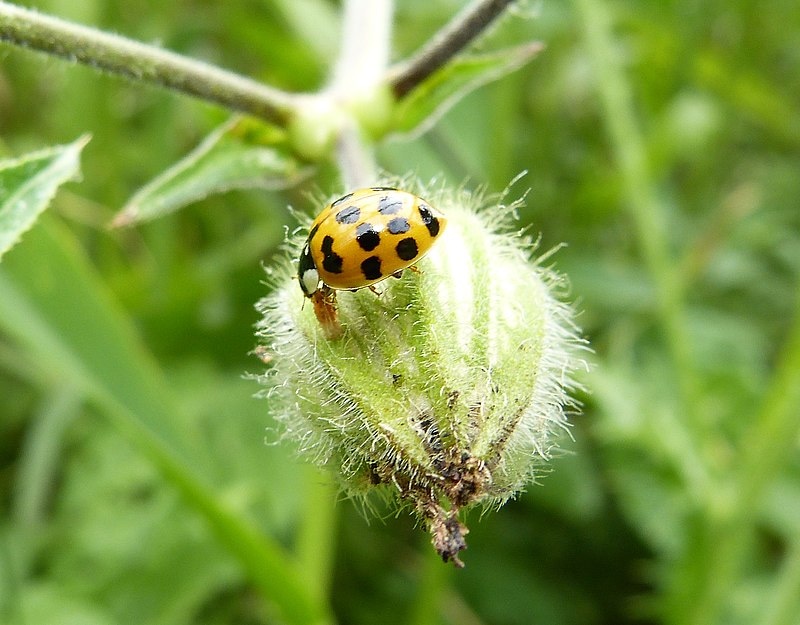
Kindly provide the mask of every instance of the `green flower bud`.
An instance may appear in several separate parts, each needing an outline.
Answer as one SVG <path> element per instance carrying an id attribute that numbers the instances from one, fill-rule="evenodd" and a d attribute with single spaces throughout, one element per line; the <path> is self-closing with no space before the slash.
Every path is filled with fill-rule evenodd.
<path id="1" fill-rule="evenodd" d="M 466 529 L 458 519 L 459 511 L 479 503 L 498 506 L 522 490 L 553 449 L 553 431 L 566 427 L 566 413 L 576 405 L 569 395 L 579 341 L 570 308 L 555 297 L 552 290 L 561 283 L 557 275 L 532 258 L 533 243 L 508 227 L 517 205 L 476 208 L 477 200 L 466 192 L 424 196 L 449 219 L 447 229 L 425 258 L 398 279 L 390 278 L 369 289 L 337 292 L 336 303 L 342 334 L 334 340 L 328 339 L 300 288 L 291 262 L 277 272 L 275 290 L 257 305 L 263 317 L 258 326 L 261 352 L 270 354 L 270 367 L 261 378 L 274 415 L 304 455 L 335 472 L 348 494 L 365 495 L 378 489 L 411 504 L 431 532 L 433 545 L 444 560 L 463 566 L 457 554 L 464 548 Z M 291 241 L 295 256 L 304 240 Z"/>

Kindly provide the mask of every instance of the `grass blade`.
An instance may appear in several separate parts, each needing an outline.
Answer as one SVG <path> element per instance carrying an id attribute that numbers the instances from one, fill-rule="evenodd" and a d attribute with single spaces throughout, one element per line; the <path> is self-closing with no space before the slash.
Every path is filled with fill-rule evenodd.
<path id="1" fill-rule="evenodd" d="M 217 538 L 238 560 L 253 582 L 276 607 L 286 622 L 295 625 L 314 625 L 331 622 L 324 606 L 305 585 L 294 564 L 276 541 L 262 533 L 246 519 L 233 513 L 216 496 L 213 490 L 196 476 L 190 455 L 173 426 L 176 404 L 157 367 L 138 339 L 131 325 L 106 291 L 78 249 L 71 245 L 69 235 L 46 221 L 29 233 L 24 244 L 15 249 L 0 270 L 0 326 L 31 349 L 41 367 L 49 369 L 53 375 L 73 382 L 100 406 L 114 423 L 183 495 L 187 503 L 204 516 Z"/>

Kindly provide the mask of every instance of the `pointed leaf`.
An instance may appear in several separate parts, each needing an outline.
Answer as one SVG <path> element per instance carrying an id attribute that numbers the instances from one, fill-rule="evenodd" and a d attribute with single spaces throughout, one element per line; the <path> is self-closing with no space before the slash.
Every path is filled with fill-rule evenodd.
<path id="1" fill-rule="evenodd" d="M 19 158 L 0 161 L 0 258 L 32 227 L 38 217 L 47 207 L 61 184 L 76 177 L 79 173 L 79 156 L 82 149 L 89 141 L 89 136 L 83 136 L 71 144 L 53 147 L 25 155 Z"/>
<path id="2" fill-rule="evenodd" d="M 287 151 L 282 130 L 248 118 L 235 116 L 216 129 L 190 153 L 139 190 L 115 218 L 112 225 L 119 227 L 160 217 L 213 194 L 236 189 L 262 188 L 279 189 L 296 184 L 307 172 Z"/>
<path id="3" fill-rule="evenodd" d="M 470 92 L 488 83 L 499 79 L 523 66 L 543 49 L 543 44 L 535 42 L 487 54 L 459 57 L 436 72 L 416 87 L 396 105 L 394 129 L 398 134 L 416 136 L 425 133 L 448 110 Z"/>

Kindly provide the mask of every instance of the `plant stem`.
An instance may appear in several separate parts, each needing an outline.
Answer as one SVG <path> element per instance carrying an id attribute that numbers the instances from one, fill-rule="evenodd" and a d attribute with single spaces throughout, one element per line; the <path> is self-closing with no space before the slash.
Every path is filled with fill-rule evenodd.
<path id="1" fill-rule="evenodd" d="M 333 72 L 330 89 L 344 97 L 353 97 L 353 91 L 372 91 L 379 85 L 384 76 L 389 61 L 393 10 L 395 4 L 390 0 L 348 0 L 344 3 L 340 53 Z"/>
<path id="2" fill-rule="evenodd" d="M 276 123 L 285 123 L 294 108 L 294 96 L 225 70 L 152 46 L 45 15 L 0 1 L 0 40 L 77 62 L 138 81 L 168 88 Z"/>
<path id="3" fill-rule="evenodd" d="M 295 550 L 295 559 L 298 564 L 298 568 L 309 590 L 322 605 L 328 600 L 331 584 L 335 553 L 337 514 L 336 502 L 338 489 L 331 476 L 314 466 L 306 466 L 305 471 L 305 493 L 302 520 L 298 532 Z"/>
<path id="4" fill-rule="evenodd" d="M 417 585 L 409 616 L 406 621 L 410 625 L 434 625 L 441 622 L 441 616 L 445 594 L 448 589 L 448 583 L 454 567 L 444 566 L 440 556 L 430 549 L 429 538 L 425 536 L 425 543 L 420 556 L 421 560 L 418 564 Z"/>
<path id="5" fill-rule="evenodd" d="M 342 126 L 336 145 L 336 161 L 339 168 L 344 189 L 349 190 L 376 185 L 377 181 L 378 169 L 373 148 L 366 143 L 356 124 L 351 121 Z"/>
<path id="6" fill-rule="evenodd" d="M 482 33 L 486 28 L 510 6 L 514 0 L 476 0 L 447 24 L 419 51 L 412 58 L 393 69 L 390 75 L 390 81 L 393 91 L 397 98 L 402 98 L 451 59 Z"/>
<path id="7" fill-rule="evenodd" d="M 360 94 L 371 94 L 378 88 L 385 74 L 389 59 L 392 21 L 394 3 L 390 0 L 346 0 L 343 8 L 342 45 L 328 91 L 338 98 L 347 99 L 357 99 Z M 347 118 L 341 128 L 336 146 L 336 160 L 340 170 L 344 188 L 348 190 L 376 184 L 378 169 L 373 149 L 355 121 Z"/>

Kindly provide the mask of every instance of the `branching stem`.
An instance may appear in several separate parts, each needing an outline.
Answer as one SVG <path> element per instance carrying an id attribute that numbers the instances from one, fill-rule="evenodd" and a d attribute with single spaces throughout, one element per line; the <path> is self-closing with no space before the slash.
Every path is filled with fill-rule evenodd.
<path id="1" fill-rule="evenodd" d="M 391 85 L 396 97 L 401 98 L 428 77 L 443 66 L 453 57 L 466 47 L 512 4 L 515 0 L 476 0 L 444 27 L 413 57 L 396 68 L 390 78 Z"/>
<path id="2" fill-rule="evenodd" d="M 45 15 L 0 1 L 0 40 L 84 64 L 138 81 L 158 85 L 236 110 L 254 115 L 266 120 L 280 123 L 285 122 L 294 107 L 296 97 L 239 75 L 163 49 Z"/>
<path id="3" fill-rule="evenodd" d="M 299 97 L 226 70 L 150 45 L 26 9 L 0 0 L 0 40 L 70 60 L 137 81 L 160 86 L 281 124 L 285 123 L 297 106 Z M 467 46 L 512 4 L 515 0 L 476 0 L 437 34 L 412 58 L 390 70 L 388 80 L 395 95 L 400 99 Z M 391 15 L 392 2 L 383 0 L 381 11 L 372 11 L 382 16 L 372 21 L 384 23 L 383 17 Z M 340 65 L 335 83 L 340 83 L 342 69 Z"/>

